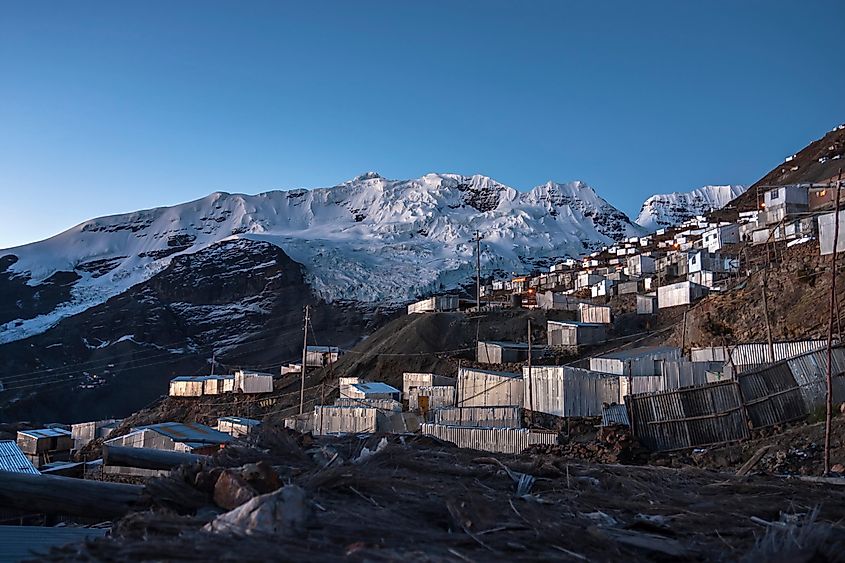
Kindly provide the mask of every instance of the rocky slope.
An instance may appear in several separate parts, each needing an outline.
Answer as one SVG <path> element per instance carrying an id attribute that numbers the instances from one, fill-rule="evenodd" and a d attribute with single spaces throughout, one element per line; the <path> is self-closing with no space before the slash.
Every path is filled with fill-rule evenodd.
<path id="1" fill-rule="evenodd" d="M 313 343 L 350 346 L 380 322 L 377 314 L 365 318 L 357 309 L 318 301 L 310 290 L 301 266 L 290 259 L 280 248 L 265 242 L 237 239 L 216 244 L 194 254 L 175 257 L 161 273 L 100 305 L 63 320 L 48 332 L 0 346 L 0 383 L 6 391 L 0 394 L 0 421 L 22 420 L 71 422 L 127 415 L 167 392 L 168 380 L 175 375 L 209 373 L 212 355 L 216 355 L 218 373 L 243 366 L 277 371 L 280 364 L 298 359 L 302 343 L 302 310 L 305 304 L 312 306 Z"/>
<path id="2" fill-rule="evenodd" d="M 0 344 L 44 332 L 60 320 L 94 307 L 163 271 L 175 258 L 199 252 L 221 241 L 236 239 L 270 242 L 304 267 L 306 281 L 318 296 L 328 302 L 350 301 L 369 304 L 400 304 L 416 296 L 455 287 L 471 279 L 474 273 L 474 234 L 477 229 L 484 236 L 482 261 L 485 271 L 522 272 L 557 258 L 575 255 L 645 231 L 579 181 L 561 185 L 551 182 L 522 193 L 484 176 L 430 174 L 414 180 L 388 180 L 371 172 L 332 188 L 270 192 L 254 195 L 219 193 L 185 204 L 90 220 L 50 239 L 0 252 Z"/>
<path id="3" fill-rule="evenodd" d="M 662 194 L 651 196 L 645 201 L 635 222 L 650 231 L 679 224 L 698 215 L 704 215 L 725 206 L 745 191 L 747 186 L 735 185 L 723 185 L 721 186 L 706 186 L 687 192 L 676 192 L 669 194 Z"/>

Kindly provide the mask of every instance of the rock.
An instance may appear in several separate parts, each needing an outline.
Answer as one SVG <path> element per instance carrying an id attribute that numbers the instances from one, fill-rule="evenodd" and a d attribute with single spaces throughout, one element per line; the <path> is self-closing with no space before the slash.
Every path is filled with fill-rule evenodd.
<path id="1" fill-rule="evenodd" d="M 831 472 L 840 474 L 845 473 L 845 465 L 837 463 L 838 464 L 835 464 L 830 468 Z"/>
<path id="2" fill-rule="evenodd" d="M 233 470 L 225 470 L 220 475 L 215 484 L 213 496 L 215 503 L 222 508 L 230 510 L 240 506 L 257 496 L 258 492 L 243 477 L 240 473 Z"/>
<path id="3" fill-rule="evenodd" d="M 253 487 L 260 493 L 268 493 L 279 489 L 282 485 L 276 473 L 270 465 L 262 460 L 257 463 L 253 463 L 244 465 L 241 470 L 241 476 Z"/>
<path id="4" fill-rule="evenodd" d="M 275 492 L 254 497 L 243 505 L 219 516 L 205 526 L 205 530 L 210 532 L 240 536 L 261 535 L 287 535 L 305 529 L 313 515 L 311 506 L 303 489 L 295 485 L 288 485 Z"/>

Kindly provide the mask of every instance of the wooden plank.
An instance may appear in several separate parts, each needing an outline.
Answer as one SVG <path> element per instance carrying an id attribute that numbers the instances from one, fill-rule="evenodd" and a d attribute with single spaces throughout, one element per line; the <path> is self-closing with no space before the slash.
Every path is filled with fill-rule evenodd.
<path id="1" fill-rule="evenodd" d="M 759 462 L 762 458 L 772 447 L 771 445 L 767 445 L 757 450 L 753 456 L 745 463 L 739 469 L 736 474 L 738 476 L 743 476 L 750 472 Z"/>

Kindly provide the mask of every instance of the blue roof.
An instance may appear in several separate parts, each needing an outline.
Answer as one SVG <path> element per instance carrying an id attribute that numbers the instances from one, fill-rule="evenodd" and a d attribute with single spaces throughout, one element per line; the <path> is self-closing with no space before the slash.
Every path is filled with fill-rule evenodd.
<path id="1" fill-rule="evenodd" d="M 17 445 L 15 441 L 9 440 L 0 441 L 0 471 L 38 475 L 40 474 L 30 461 Z"/>
<path id="2" fill-rule="evenodd" d="M 235 416 L 227 416 L 218 418 L 218 423 L 222 421 L 249 426 L 256 426 L 262 424 L 259 420 Z"/>
<path id="3" fill-rule="evenodd" d="M 365 394 L 398 394 L 402 391 L 382 382 L 367 382 L 363 383 L 358 383 L 350 385 L 357 390 Z"/>
<path id="4" fill-rule="evenodd" d="M 139 427 L 138 430 L 152 430 L 171 439 L 176 442 L 183 443 L 192 448 L 198 448 L 209 445 L 221 444 L 230 442 L 234 439 L 230 435 L 216 430 L 208 426 L 197 423 L 189 423 L 168 422 Z"/>
<path id="5" fill-rule="evenodd" d="M 332 346 L 320 346 L 313 345 L 305 347 L 308 352 L 333 353 L 339 352 L 339 348 Z"/>

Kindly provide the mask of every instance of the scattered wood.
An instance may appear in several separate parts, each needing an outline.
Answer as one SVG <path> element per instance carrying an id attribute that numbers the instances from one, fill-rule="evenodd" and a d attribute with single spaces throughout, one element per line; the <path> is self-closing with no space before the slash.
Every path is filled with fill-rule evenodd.
<path id="1" fill-rule="evenodd" d="M 757 450 L 752 457 L 741 466 L 737 471 L 736 475 L 741 477 L 747 475 L 760 461 L 764 456 L 772 447 L 771 445 L 767 445 Z"/>
<path id="2" fill-rule="evenodd" d="M 679 541 L 654 534 L 642 533 L 619 529 L 592 526 L 588 528 L 588 532 L 595 537 L 600 539 L 613 541 L 628 546 L 660 553 L 674 557 L 683 557 L 689 555 L 689 552 Z"/>

